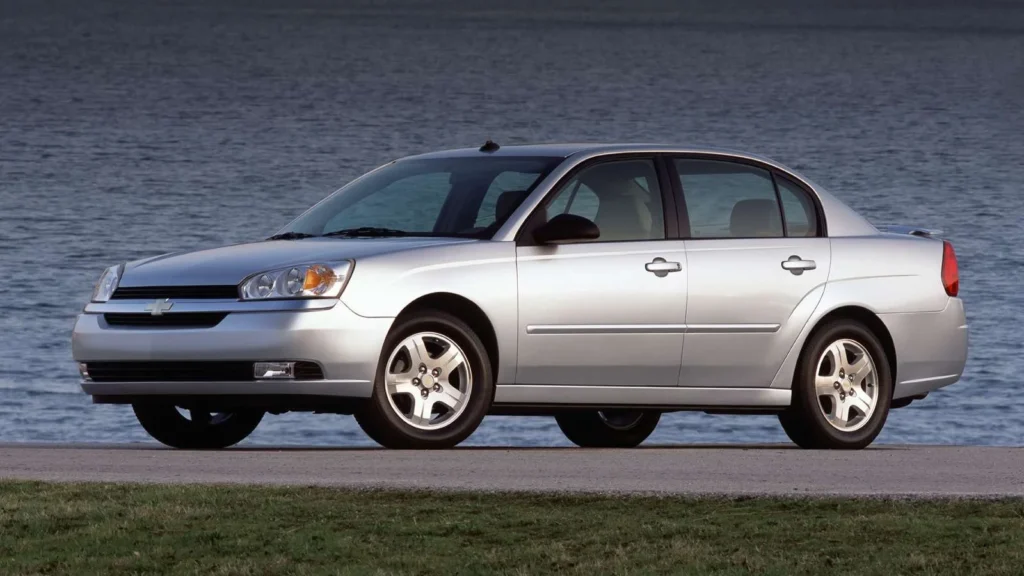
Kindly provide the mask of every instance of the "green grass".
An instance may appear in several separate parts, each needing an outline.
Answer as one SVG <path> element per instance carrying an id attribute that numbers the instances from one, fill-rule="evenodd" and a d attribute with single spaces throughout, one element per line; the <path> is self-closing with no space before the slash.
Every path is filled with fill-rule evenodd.
<path id="1" fill-rule="evenodd" d="M 458 574 L 628 573 L 817 574 L 1024 574 L 1024 500 L 978 501 L 901 501 L 773 499 L 765 498 L 719 499 L 501 494 L 463 494 L 341 490 L 322 488 L 277 488 L 0 482 L 0 574 L 149 574 L 380 574 L 403 573 Z"/>

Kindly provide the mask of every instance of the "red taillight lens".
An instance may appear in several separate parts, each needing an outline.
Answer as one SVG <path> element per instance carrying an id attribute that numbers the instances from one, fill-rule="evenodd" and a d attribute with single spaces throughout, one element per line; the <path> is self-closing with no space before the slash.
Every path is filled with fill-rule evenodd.
<path id="1" fill-rule="evenodd" d="M 958 267 L 956 255 L 951 243 L 947 241 L 943 241 L 943 256 L 941 270 L 941 277 L 944 289 L 948 295 L 954 297 L 958 295 L 959 287 L 959 280 Z"/>

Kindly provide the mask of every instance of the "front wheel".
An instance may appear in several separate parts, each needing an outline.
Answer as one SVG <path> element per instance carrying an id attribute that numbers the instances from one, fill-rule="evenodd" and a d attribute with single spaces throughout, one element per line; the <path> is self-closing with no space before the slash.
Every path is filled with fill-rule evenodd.
<path id="1" fill-rule="evenodd" d="M 357 422 L 372 439 L 386 448 L 423 449 L 452 448 L 474 432 L 490 408 L 494 390 L 492 371 L 485 347 L 471 328 L 458 318 L 440 311 L 426 311 L 399 321 L 388 336 L 380 359 L 373 392 L 365 408 L 355 415 Z"/>
<path id="2" fill-rule="evenodd" d="M 630 448 L 638 446 L 654 431 L 660 419 L 660 412 L 614 409 L 595 411 L 580 411 L 566 412 L 555 416 L 556 422 L 561 430 L 570 441 L 581 447 L 610 448 Z"/>
<path id="3" fill-rule="evenodd" d="M 792 441 L 802 448 L 815 449 L 860 449 L 869 445 L 881 431 L 889 411 L 893 390 L 891 370 L 881 344 L 873 332 L 861 323 L 850 320 L 841 320 L 825 325 L 812 336 L 801 355 L 793 385 L 792 406 L 778 417 L 784 430 Z"/>
<path id="4" fill-rule="evenodd" d="M 222 449 L 241 442 L 253 432 L 262 420 L 265 412 L 257 411 L 245 411 L 218 413 L 212 413 L 199 409 L 183 409 L 170 404 L 152 404 L 145 403 L 132 405 L 139 422 L 151 437 L 168 446 L 181 449 Z"/>

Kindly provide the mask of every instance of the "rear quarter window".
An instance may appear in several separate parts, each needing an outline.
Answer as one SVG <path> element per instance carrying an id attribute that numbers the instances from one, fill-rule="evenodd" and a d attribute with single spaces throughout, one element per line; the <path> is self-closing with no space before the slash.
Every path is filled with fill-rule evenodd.
<path id="1" fill-rule="evenodd" d="M 784 176 L 776 174 L 775 178 L 781 200 L 788 236 L 793 237 L 814 237 L 818 235 L 818 223 L 815 206 L 813 201 L 805 190 Z"/>

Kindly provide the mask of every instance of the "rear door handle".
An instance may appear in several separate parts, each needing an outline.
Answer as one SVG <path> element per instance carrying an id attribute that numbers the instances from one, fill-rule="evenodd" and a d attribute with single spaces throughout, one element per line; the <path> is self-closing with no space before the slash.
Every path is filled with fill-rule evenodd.
<path id="1" fill-rule="evenodd" d="M 816 263 L 812 260 L 803 260 L 799 255 L 793 255 L 781 263 L 782 268 L 789 271 L 795 275 L 801 275 L 806 270 L 812 270 L 816 269 Z"/>
<path id="2" fill-rule="evenodd" d="M 646 270 L 654 274 L 659 277 L 664 277 L 673 272 L 679 272 L 682 268 L 680 262 L 670 262 L 661 257 L 657 257 L 645 265 Z"/>

